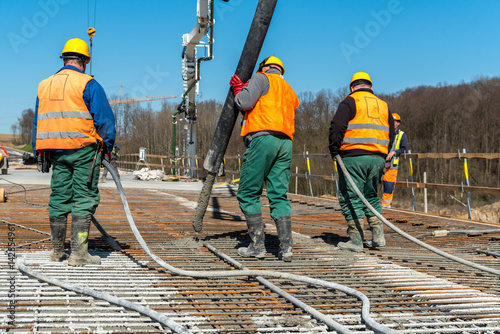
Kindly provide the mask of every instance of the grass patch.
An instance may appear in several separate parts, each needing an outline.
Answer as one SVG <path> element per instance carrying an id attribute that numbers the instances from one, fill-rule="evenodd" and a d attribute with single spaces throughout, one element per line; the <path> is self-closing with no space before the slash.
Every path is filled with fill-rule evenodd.
<path id="1" fill-rule="evenodd" d="M 23 146 L 25 147 L 17 148 L 20 150 L 27 152 L 32 152 L 32 147 L 31 142 L 30 144 Z"/>

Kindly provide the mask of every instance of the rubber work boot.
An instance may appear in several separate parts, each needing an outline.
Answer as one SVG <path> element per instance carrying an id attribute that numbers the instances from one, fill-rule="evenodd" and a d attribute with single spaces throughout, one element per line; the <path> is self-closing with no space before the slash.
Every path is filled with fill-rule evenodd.
<path id="1" fill-rule="evenodd" d="M 248 232 L 250 239 L 250 245 L 247 247 L 243 247 L 238 249 L 239 255 L 243 257 L 248 257 L 265 258 L 265 247 L 264 242 L 265 240 L 264 225 L 261 212 L 257 214 L 245 215 L 247 224 Z"/>
<path id="2" fill-rule="evenodd" d="M 91 220 L 91 216 L 90 215 L 83 217 L 73 217 L 71 227 L 71 254 L 68 260 L 68 265 L 73 266 L 82 266 L 88 264 L 99 265 L 101 262 L 101 258 L 98 256 L 91 256 L 88 252 L 88 238 Z"/>
<path id="3" fill-rule="evenodd" d="M 276 225 L 280 244 L 279 258 L 286 262 L 292 262 L 292 250 L 293 244 L 291 224 L 291 216 L 283 216 L 276 220 L 275 221 Z"/>
<path id="4" fill-rule="evenodd" d="M 370 228 L 372 232 L 372 242 L 367 243 L 368 247 L 379 248 L 384 247 L 386 244 L 383 227 L 383 223 L 378 217 L 374 216 L 370 217 L 368 217 L 368 221 Z"/>
<path id="5" fill-rule="evenodd" d="M 67 256 L 64 252 L 64 248 L 66 235 L 67 225 L 67 217 L 63 216 L 64 217 L 49 217 L 51 233 L 51 237 L 53 246 L 53 250 L 50 255 L 50 262 L 61 262 L 67 258 Z"/>
<path id="6" fill-rule="evenodd" d="M 348 250 L 355 252 L 363 252 L 363 240 L 364 236 L 363 227 L 363 220 L 359 221 L 360 220 L 347 220 L 348 228 L 348 235 L 350 239 L 348 242 L 339 242 L 337 246 L 338 248 Z"/>

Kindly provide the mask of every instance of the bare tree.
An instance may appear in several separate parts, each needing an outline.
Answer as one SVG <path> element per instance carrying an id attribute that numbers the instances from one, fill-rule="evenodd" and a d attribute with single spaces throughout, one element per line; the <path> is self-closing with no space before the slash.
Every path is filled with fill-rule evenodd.
<path id="1" fill-rule="evenodd" d="M 21 116 L 17 118 L 17 123 L 11 126 L 15 136 L 19 130 L 20 138 L 15 138 L 14 145 L 21 145 L 30 143 L 32 135 L 33 124 L 34 116 L 34 111 L 31 109 L 27 109 L 22 112 Z"/>

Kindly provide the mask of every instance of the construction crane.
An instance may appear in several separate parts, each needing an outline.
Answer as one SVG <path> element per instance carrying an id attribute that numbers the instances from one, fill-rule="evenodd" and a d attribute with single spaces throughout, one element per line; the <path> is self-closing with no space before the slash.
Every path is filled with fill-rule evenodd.
<path id="1" fill-rule="evenodd" d="M 115 105 L 132 103 L 136 103 L 152 101 L 163 100 L 175 98 L 177 98 L 177 96 L 150 96 L 134 99 L 123 99 L 121 98 L 122 94 L 122 88 L 123 86 L 120 87 L 119 99 L 117 100 L 110 100 L 108 101 L 110 105 Z M 94 37 L 96 32 L 95 28 L 91 27 L 89 27 L 87 31 L 89 37 L 90 47 L 90 54 L 92 54 L 93 41 L 93 37 Z M 90 74 L 92 74 L 92 65 L 93 61 L 91 61 L 90 64 Z"/>
<path id="2" fill-rule="evenodd" d="M 136 103 L 152 101 L 163 100 L 175 98 L 177 98 L 177 96 L 146 96 L 148 97 L 144 97 L 135 99 L 128 99 L 110 100 L 108 101 L 110 105 L 115 105 L 132 103 Z"/>
<path id="3" fill-rule="evenodd" d="M 123 99 L 121 98 L 122 92 L 122 85 L 120 88 L 119 99 L 117 100 L 110 100 L 108 101 L 110 105 L 116 105 L 123 104 L 136 103 L 152 101 L 163 100 L 175 98 L 177 98 L 177 96 L 149 96 L 140 98 L 132 99 Z"/>

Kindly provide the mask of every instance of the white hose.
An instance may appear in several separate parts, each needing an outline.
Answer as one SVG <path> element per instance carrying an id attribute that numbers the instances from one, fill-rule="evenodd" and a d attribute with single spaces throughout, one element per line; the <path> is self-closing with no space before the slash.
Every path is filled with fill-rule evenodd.
<path id="1" fill-rule="evenodd" d="M 362 307 L 361 318 L 368 328 L 377 333 L 390 334 L 397 334 L 399 332 L 385 326 L 374 321 L 370 316 L 370 301 L 365 295 L 358 291 L 342 285 L 318 279 L 287 273 L 265 270 L 242 270 L 220 271 L 201 271 L 185 270 L 174 267 L 164 261 L 151 251 L 142 237 L 135 224 L 122 186 L 118 176 L 113 168 L 107 161 L 103 160 L 103 164 L 110 172 L 118 189 L 123 205 L 129 225 L 137 240 L 146 253 L 159 265 L 173 273 L 184 276 L 200 278 L 230 277 L 241 276 L 262 276 L 293 280 L 318 285 L 327 288 L 338 290 L 355 297 L 362 301 Z M 338 324 L 337 332 L 342 333 L 352 333 L 350 330 Z"/>
<path id="2" fill-rule="evenodd" d="M 105 300 L 116 305 L 119 305 L 138 312 L 151 318 L 166 326 L 176 333 L 187 334 L 191 334 L 192 332 L 184 328 L 169 318 L 158 312 L 134 302 L 119 298 L 115 296 L 88 288 L 73 284 L 50 277 L 28 267 L 24 263 L 24 259 L 20 258 L 16 258 L 16 265 L 18 269 L 38 279 L 53 285 L 56 285 L 68 290 L 74 291 L 78 293 L 88 295 L 100 299 Z"/>
<path id="3" fill-rule="evenodd" d="M 415 238 L 401 230 L 387 220 L 376 210 L 373 207 L 364 197 L 355 184 L 348 172 L 342 160 L 339 155 L 336 155 L 335 158 L 339 164 L 345 176 L 350 184 L 353 188 L 356 193 L 365 205 L 385 224 L 397 233 L 411 241 L 437 254 L 449 259 L 474 268 L 480 270 L 488 272 L 496 275 L 500 275 L 500 270 L 498 270 L 483 266 L 466 260 L 447 253 L 429 245 Z"/>

